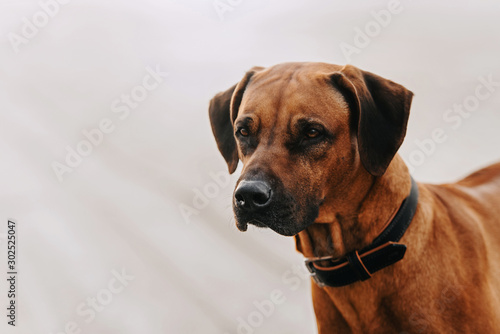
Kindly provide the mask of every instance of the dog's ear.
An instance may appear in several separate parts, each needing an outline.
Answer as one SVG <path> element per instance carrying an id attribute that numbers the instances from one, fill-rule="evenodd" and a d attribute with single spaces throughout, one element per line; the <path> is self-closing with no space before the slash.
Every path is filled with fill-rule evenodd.
<path id="1" fill-rule="evenodd" d="M 245 89 L 253 75 L 263 68 L 255 67 L 248 71 L 241 81 L 227 90 L 214 96 L 210 102 L 209 109 L 209 116 L 213 133 L 219 150 L 227 163 L 229 172 L 231 174 L 236 170 L 239 158 L 234 134 L 233 125 L 238 114 L 238 110 L 242 100 Z"/>
<path id="2" fill-rule="evenodd" d="M 383 175 L 403 141 L 405 135 L 413 93 L 400 85 L 376 75 L 347 64 L 343 69 L 330 75 L 330 79 L 333 84 L 345 97 L 351 110 L 351 123 L 357 136 L 360 157 L 363 165 L 369 173 L 375 176 Z"/>

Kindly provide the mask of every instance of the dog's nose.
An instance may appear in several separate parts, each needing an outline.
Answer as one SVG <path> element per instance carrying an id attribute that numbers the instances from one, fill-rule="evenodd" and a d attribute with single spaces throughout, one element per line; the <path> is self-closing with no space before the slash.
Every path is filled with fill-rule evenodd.
<path id="1" fill-rule="evenodd" d="M 241 181 L 238 186 L 234 194 L 235 203 L 237 207 L 246 210 L 253 210 L 266 207 L 271 201 L 272 192 L 270 186 L 266 182 L 262 181 Z"/>

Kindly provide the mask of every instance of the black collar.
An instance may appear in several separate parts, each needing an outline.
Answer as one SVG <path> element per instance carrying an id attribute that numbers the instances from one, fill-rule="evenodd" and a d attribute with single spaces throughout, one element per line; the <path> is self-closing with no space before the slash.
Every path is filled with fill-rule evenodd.
<path id="1" fill-rule="evenodd" d="M 360 251 L 355 250 L 349 253 L 344 257 L 338 260 L 334 260 L 332 256 L 316 258 L 307 258 L 305 262 L 308 269 L 311 273 L 313 280 L 321 287 L 327 286 L 332 287 L 338 287 L 347 285 L 370 278 L 373 273 L 397 262 L 403 258 L 406 251 L 406 245 L 397 243 L 403 236 L 411 222 L 416 210 L 418 202 L 418 187 L 416 182 L 411 178 L 412 186 L 409 196 L 402 202 L 401 206 L 391 222 L 377 238 L 371 244 Z M 332 266 L 326 267 L 319 266 L 316 262 L 326 260 L 332 260 Z"/>

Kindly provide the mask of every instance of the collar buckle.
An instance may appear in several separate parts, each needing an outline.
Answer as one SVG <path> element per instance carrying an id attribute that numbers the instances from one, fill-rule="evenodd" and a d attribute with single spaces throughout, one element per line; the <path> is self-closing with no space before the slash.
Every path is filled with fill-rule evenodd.
<path id="1" fill-rule="evenodd" d="M 317 276 L 316 269 L 314 266 L 314 261 L 316 261 L 316 259 L 311 258 L 307 258 L 305 261 L 305 265 L 308 270 L 310 273 L 310 275 L 313 280 L 318 286 L 318 287 L 322 288 L 326 286 L 326 284 Z"/>

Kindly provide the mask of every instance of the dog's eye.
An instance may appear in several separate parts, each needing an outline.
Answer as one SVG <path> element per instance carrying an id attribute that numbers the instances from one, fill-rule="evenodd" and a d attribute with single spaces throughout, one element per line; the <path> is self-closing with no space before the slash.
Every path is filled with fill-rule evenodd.
<path id="1" fill-rule="evenodd" d="M 318 137 L 322 134 L 321 133 L 318 129 L 314 128 L 309 128 L 306 132 L 305 134 L 308 139 L 313 139 Z"/>
<path id="2" fill-rule="evenodd" d="M 237 131 L 237 133 L 244 137 L 246 137 L 250 134 L 249 133 L 248 129 L 244 127 L 240 127 Z"/>

